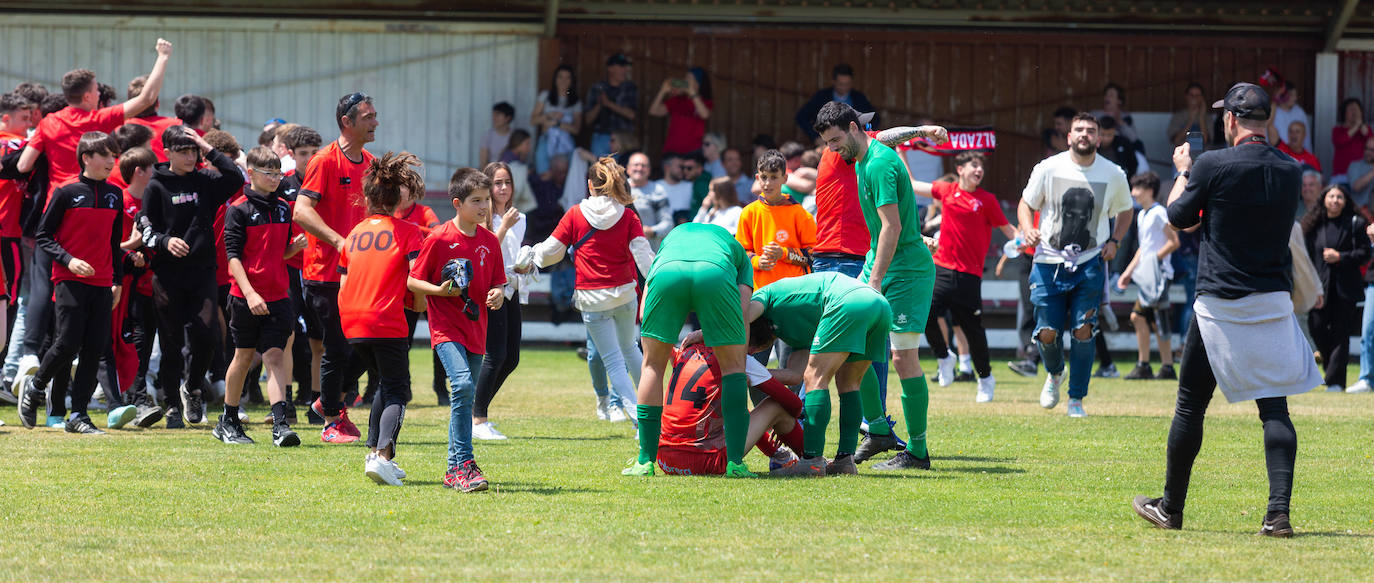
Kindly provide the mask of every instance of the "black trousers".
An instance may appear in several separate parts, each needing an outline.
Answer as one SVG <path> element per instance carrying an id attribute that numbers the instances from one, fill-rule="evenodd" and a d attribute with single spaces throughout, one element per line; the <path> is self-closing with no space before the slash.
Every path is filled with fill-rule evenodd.
<path id="1" fill-rule="evenodd" d="M 1349 337 L 1358 327 L 1361 321 L 1361 315 L 1355 300 L 1332 294 L 1327 296 L 1323 308 L 1311 310 L 1308 315 L 1310 331 L 1317 350 L 1323 355 L 1324 379 L 1327 385 L 1346 386 L 1348 365 L 1350 356 Z"/>
<path id="2" fill-rule="evenodd" d="M 152 297 L 139 294 L 130 287 L 123 292 L 130 294 L 128 306 L 129 312 L 124 321 L 124 335 L 135 347 L 138 359 L 138 368 L 132 384 L 126 391 L 125 398 L 128 403 L 135 405 L 152 406 L 156 404 L 147 389 L 148 374 L 152 350 L 155 342 L 158 324 L 157 310 Z"/>
<path id="3" fill-rule="evenodd" d="M 23 341 L 22 354 L 44 355 L 45 340 L 52 330 L 53 324 L 53 284 L 51 280 L 52 266 L 54 258 L 40 247 L 35 247 L 29 285 L 26 308 L 26 327 Z"/>
<path id="4" fill-rule="evenodd" d="M 408 360 L 409 346 L 405 339 L 388 339 L 357 342 L 353 346 L 355 353 L 368 369 L 376 371 L 378 388 L 375 395 L 370 415 L 367 443 L 369 448 L 383 450 L 394 447 L 404 419 L 405 407 L 412 398 Z"/>
<path id="5" fill-rule="evenodd" d="M 18 307 L 18 301 L 22 278 L 25 274 L 22 242 L 21 238 L 7 238 L 0 238 L 0 267 L 3 267 L 5 278 L 5 293 L 9 299 L 6 313 L 7 331 L 13 331 Z"/>
<path id="6" fill-rule="evenodd" d="M 321 395 L 321 405 L 326 416 L 337 416 L 343 408 L 342 397 L 345 384 L 350 384 L 355 394 L 357 380 L 367 368 L 362 359 L 354 358 L 354 350 L 343 333 L 338 306 L 339 286 L 305 284 L 304 295 L 309 308 L 317 317 L 323 329 L 324 351 L 321 364 L 321 385 L 318 389 Z"/>
<path id="7" fill-rule="evenodd" d="M 204 389 L 208 388 L 206 374 L 214 352 L 218 347 L 220 334 L 215 282 L 213 269 L 169 273 L 160 273 L 154 280 L 154 303 L 160 314 L 158 318 L 158 337 L 162 355 L 158 375 L 161 390 L 172 396 L 184 381 L 190 390 L 202 390 L 202 395 L 208 396 Z M 183 356 L 183 348 L 187 348 L 187 355 Z"/>
<path id="8" fill-rule="evenodd" d="M 475 395 L 472 416 L 477 417 L 487 417 L 489 404 L 519 363 L 519 349 L 522 332 L 521 309 L 516 297 L 512 297 L 505 302 L 499 310 L 489 312 L 486 345 L 487 354 L 476 377 L 475 386 Z"/>
<path id="9" fill-rule="evenodd" d="M 968 349 L 978 378 L 984 378 L 991 374 L 986 334 L 981 318 L 982 309 L 981 286 L 982 280 L 980 276 L 960 272 L 936 265 L 936 276 L 932 298 L 931 311 L 925 332 L 933 353 L 938 359 L 948 354 L 948 342 L 941 332 L 938 323 L 938 316 L 948 310 L 955 325 L 961 327 L 968 341 Z"/>
<path id="10" fill-rule="evenodd" d="M 102 356 L 110 343 L 111 308 L 113 299 L 112 290 L 107 286 L 94 286 L 72 281 L 63 281 L 55 285 L 55 333 L 53 345 L 44 353 L 35 381 L 36 386 L 46 387 L 60 368 L 70 369 L 75 358 L 80 357 L 70 389 L 73 413 L 85 414 L 96 385 L 96 376 Z M 59 400 L 63 397 L 54 392 L 51 400 Z"/>
<path id="11" fill-rule="evenodd" d="M 1181 512 L 1184 508 L 1194 462 L 1201 447 L 1205 414 L 1216 386 L 1207 351 L 1194 318 L 1185 341 L 1179 374 L 1179 386 L 1176 409 L 1168 437 L 1166 480 L 1163 497 L 1163 507 L 1170 512 Z M 1268 513 L 1288 513 L 1297 447 L 1296 433 L 1288 414 L 1286 398 L 1279 397 L 1255 400 L 1262 425 L 1269 487 Z"/>

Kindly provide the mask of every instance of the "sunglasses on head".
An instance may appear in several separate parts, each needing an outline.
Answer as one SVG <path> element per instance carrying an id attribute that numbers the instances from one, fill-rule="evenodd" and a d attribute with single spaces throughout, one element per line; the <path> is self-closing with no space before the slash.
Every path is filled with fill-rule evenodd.
<path id="1" fill-rule="evenodd" d="M 344 115 L 349 114 L 358 105 L 368 99 L 367 95 L 361 92 L 355 92 L 344 97 L 342 103 L 344 107 Z"/>

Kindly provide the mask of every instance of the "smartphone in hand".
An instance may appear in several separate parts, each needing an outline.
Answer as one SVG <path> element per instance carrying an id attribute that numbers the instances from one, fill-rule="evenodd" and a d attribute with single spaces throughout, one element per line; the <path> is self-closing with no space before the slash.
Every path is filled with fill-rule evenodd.
<path id="1" fill-rule="evenodd" d="M 1190 146 L 1190 156 L 1194 162 L 1205 150 L 1204 138 L 1202 132 L 1198 131 L 1189 131 L 1186 135 L 1186 141 Z"/>

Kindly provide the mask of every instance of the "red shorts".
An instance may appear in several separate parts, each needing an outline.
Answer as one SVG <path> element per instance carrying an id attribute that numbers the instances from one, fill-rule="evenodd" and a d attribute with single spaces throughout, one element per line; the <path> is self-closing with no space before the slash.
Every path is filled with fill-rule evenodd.
<path id="1" fill-rule="evenodd" d="M 717 450 L 713 452 L 706 452 L 665 447 L 659 450 L 657 464 L 660 469 L 667 474 L 684 475 L 723 475 L 726 469 L 727 461 L 725 450 Z"/>

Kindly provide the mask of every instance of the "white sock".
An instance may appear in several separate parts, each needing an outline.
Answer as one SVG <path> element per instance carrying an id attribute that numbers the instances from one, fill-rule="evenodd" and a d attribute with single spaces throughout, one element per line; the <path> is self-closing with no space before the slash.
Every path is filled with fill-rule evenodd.
<path id="1" fill-rule="evenodd" d="M 971 355 L 963 354 L 959 354 L 959 371 L 967 373 L 972 372 L 971 359 Z"/>

